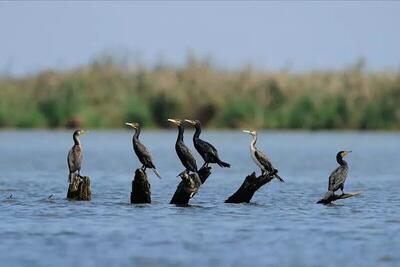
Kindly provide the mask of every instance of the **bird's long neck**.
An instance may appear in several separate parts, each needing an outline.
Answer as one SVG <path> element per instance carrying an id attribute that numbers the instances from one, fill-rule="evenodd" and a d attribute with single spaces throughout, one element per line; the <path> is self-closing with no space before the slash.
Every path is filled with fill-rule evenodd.
<path id="1" fill-rule="evenodd" d="M 196 131 L 195 129 L 195 133 L 193 137 L 193 140 L 195 140 L 199 138 L 201 131 L 201 126 L 197 124 L 195 127 Z"/>
<path id="2" fill-rule="evenodd" d="M 256 133 L 253 137 L 253 138 L 250 145 L 252 149 L 256 149 L 255 145 L 257 141 L 257 136 Z"/>
<path id="3" fill-rule="evenodd" d="M 342 166 L 347 166 L 347 162 L 344 160 L 343 159 L 339 154 L 337 157 L 337 162 Z"/>
<path id="4" fill-rule="evenodd" d="M 80 140 L 77 134 L 74 134 L 73 136 L 74 144 L 78 146 L 82 145 L 81 144 Z"/>
<path id="5" fill-rule="evenodd" d="M 139 127 L 135 129 L 135 134 L 134 132 L 133 139 L 134 141 L 138 141 L 139 140 L 139 136 L 141 131 L 141 128 Z"/>
<path id="6" fill-rule="evenodd" d="M 178 127 L 178 131 L 177 142 L 183 142 L 183 139 L 184 129 L 182 125 L 179 125 Z"/>

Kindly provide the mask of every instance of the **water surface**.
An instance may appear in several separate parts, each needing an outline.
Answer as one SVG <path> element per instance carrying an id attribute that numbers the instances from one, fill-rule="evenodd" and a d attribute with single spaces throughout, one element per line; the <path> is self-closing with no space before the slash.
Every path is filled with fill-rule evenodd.
<path id="1" fill-rule="evenodd" d="M 174 150 L 176 131 L 154 132 L 143 130 L 142 140 L 152 152 L 156 164 L 163 178 L 159 180 L 150 172 L 153 205 L 129 205 L 130 185 L 135 168 L 139 166 L 131 146 L 131 131 L 93 131 L 82 137 L 84 152 L 83 174 L 91 177 L 93 197 L 91 202 L 66 201 L 67 177 L 66 153 L 72 145 L 71 132 L 27 131 L 0 131 L 0 266 L 70 266 L 78 263 L 82 266 L 231 266 L 400 266 L 400 197 L 398 193 L 400 186 L 400 145 L 398 133 L 384 133 L 268 132 L 260 133 L 258 147 L 269 154 L 286 183 L 272 182 L 259 190 L 250 204 L 223 204 L 224 200 L 238 188 L 246 175 L 257 169 L 249 155 L 250 136 L 237 132 L 204 132 L 203 137 L 217 146 L 222 159 L 232 164 L 232 169 L 213 168 L 213 173 L 192 201 L 190 207 L 177 207 L 168 203 L 180 179 L 175 177 L 182 169 Z M 345 191 L 364 191 L 360 196 L 340 201 L 330 206 L 314 204 L 326 191 L 328 175 L 336 167 L 335 154 L 341 149 L 354 151 L 348 158 L 350 169 Z M 191 141 L 192 132 L 187 132 L 185 141 L 194 150 Z M 202 163 L 197 154 L 198 166 Z"/>

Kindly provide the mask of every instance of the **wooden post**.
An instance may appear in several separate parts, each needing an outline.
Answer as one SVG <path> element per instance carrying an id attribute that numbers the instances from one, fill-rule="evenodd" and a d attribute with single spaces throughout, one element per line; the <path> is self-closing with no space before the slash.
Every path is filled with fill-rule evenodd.
<path id="1" fill-rule="evenodd" d="M 261 175 L 257 178 L 255 172 L 251 173 L 253 174 L 247 176 L 242 184 L 237 191 L 233 194 L 227 199 L 226 198 L 225 203 L 249 203 L 251 200 L 255 192 L 264 185 L 270 182 L 274 177 L 275 173 L 271 174 L 267 174 Z"/>
<path id="2" fill-rule="evenodd" d="M 90 177 L 86 176 L 81 176 L 76 174 L 73 176 L 73 180 L 72 182 L 69 186 L 67 194 L 67 199 L 72 200 L 87 201 L 91 200 L 91 186 Z"/>
<path id="3" fill-rule="evenodd" d="M 141 169 L 136 169 L 134 178 L 132 181 L 132 188 L 131 195 L 130 199 L 132 204 L 149 203 L 151 203 L 151 187 L 147 177 L 147 174 Z"/>

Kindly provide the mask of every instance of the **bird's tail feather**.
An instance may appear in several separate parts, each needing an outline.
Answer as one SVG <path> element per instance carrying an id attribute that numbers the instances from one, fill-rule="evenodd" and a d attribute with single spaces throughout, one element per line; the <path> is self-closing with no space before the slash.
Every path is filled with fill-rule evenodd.
<path id="1" fill-rule="evenodd" d="M 228 163 L 224 162 L 220 160 L 218 160 L 217 164 L 221 167 L 225 167 L 229 168 L 232 166 Z"/>
<path id="2" fill-rule="evenodd" d="M 280 182 L 284 182 L 284 181 L 276 172 L 275 176 Z"/>
<path id="3" fill-rule="evenodd" d="M 334 194 L 334 192 L 329 190 L 325 193 L 324 197 L 317 202 L 319 204 L 324 204 L 328 203 L 328 201 Z"/>
<path id="4" fill-rule="evenodd" d="M 161 177 L 157 170 L 154 168 L 152 169 L 158 178 L 161 179 Z"/>

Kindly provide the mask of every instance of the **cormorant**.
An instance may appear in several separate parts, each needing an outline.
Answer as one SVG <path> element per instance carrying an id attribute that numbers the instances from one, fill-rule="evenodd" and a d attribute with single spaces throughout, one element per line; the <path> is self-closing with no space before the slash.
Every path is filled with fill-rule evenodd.
<path id="1" fill-rule="evenodd" d="M 68 176 L 69 183 L 72 183 L 74 178 L 73 174 L 77 171 L 79 176 L 80 174 L 81 166 L 83 158 L 83 154 L 80 141 L 79 136 L 84 134 L 86 132 L 84 131 L 79 129 L 74 131 L 73 136 L 74 145 L 73 146 L 69 151 L 67 159 L 69 170 L 69 178 Z"/>
<path id="2" fill-rule="evenodd" d="M 188 174 L 190 170 L 192 172 L 197 172 L 197 166 L 196 161 L 192 154 L 190 150 L 184 143 L 183 138 L 184 130 L 183 121 L 178 119 L 168 119 L 168 121 L 173 123 L 174 124 L 178 127 L 178 134 L 176 142 L 175 147 L 176 152 L 181 162 L 186 169 L 187 170 L 185 170 Z"/>
<path id="3" fill-rule="evenodd" d="M 152 169 L 156 175 L 157 177 L 161 179 L 161 177 L 156 169 L 156 168 L 152 160 L 151 155 L 147 148 L 139 141 L 139 137 L 141 130 L 139 123 L 124 123 L 127 125 L 135 129 L 135 133 L 133 136 L 132 142 L 133 144 L 133 148 L 139 160 L 143 165 L 141 168 L 144 171 L 148 168 Z"/>
<path id="4" fill-rule="evenodd" d="M 196 120 L 190 120 L 186 119 L 185 121 L 191 123 L 189 124 L 195 125 L 195 132 L 193 138 L 193 142 L 196 149 L 200 155 L 201 155 L 205 162 L 202 167 L 206 166 L 207 168 L 209 163 L 215 163 L 219 165 L 221 167 L 230 167 L 230 164 L 222 161 L 219 158 L 217 150 L 214 146 L 207 142 L 199 138 L 201 131 L 201 125 L 200 121 Z"/>
<path id="5" fill-rule="evenodd" d="M 264 175 L 266 171 L 269 174 L 274 173 L 274 176 L 282 182 L 284 182 L 284 181 L 278 174 L 278 170 L 274 168 L 270 160 L 264 153 L 257 149 L 255 145 L 257 141 L 257 132 L 255 131 L 243 130 L 243 132 L 250 134 L 253 138 L 250 145 L 250 153 L 253 160 L 260 168 L 262 172 L 262 175 Z"/>
<path id="6" fill-rule="evenodd" d="M 340 189 L 343 195 L 344 184 L 346 180 L 348 172 L 348 166 L 347 162 L 342 159 L 347 155 L 352 152 L 350 151 L 341 151 L 337 153 L 336 158 L 336 159 L 340 166 L 337 167 L 331 174 L 329 178 L 328 192 L 329 191 L 334 192 Z"/>

